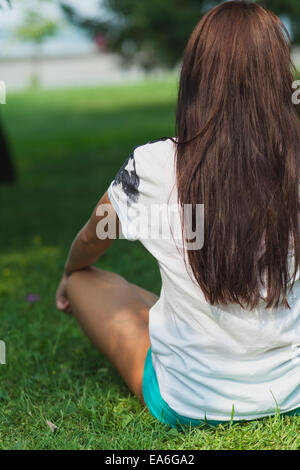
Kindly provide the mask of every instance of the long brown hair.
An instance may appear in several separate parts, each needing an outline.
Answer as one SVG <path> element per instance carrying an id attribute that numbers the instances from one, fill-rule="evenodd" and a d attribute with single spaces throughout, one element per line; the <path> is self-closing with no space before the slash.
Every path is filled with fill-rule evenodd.
<path id="1" fill-rule="evenodd" d="M 181 209 L 186 204 L 204 204 L 204 247 L 200 250 L 187 250 L 188 260 L 193 273 L 207 300 L 212 304 L 234 302 L 251 309 L 257 305 L 261 297 L 261 285 L 265 286 L 267 294 L 264 299 L 266 308 L 277 307 L 281 301 L 288 309 L 287 294 L 294 284 L 299 265 L 299 181 L 300 125 L 298 108 L 292 102 L 293 66 L 290 55 L 290 39 L 287 31 L 277 16 L 265 8 L 246 1 L 228 1 L 214 8 L 203 17 L 194 30 L 185 49 L 179 87 L 176 120 L 176 166 L 178 199 Z M 294 257 L 294 267 L 292 277 L 289 268 L 290 249 Z"/>

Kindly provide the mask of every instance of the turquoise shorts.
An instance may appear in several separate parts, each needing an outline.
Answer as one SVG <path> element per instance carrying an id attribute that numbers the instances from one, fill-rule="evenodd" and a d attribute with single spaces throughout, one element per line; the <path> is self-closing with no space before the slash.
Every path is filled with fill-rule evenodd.
<path id="1" fill-rule="evenodd" d="M 199 426 L 205 424 L 216 426 L 219 424 L 239 423 L 242 421 L 223 421 L 201 420 L 185 417 L 180 415 L 170 408 L 168 404 L 163 399 L 160 393 L 157 377 L 152 363 L 151 350 L 150 346 L 146 357 L 143 376 L 143 394 L 144 400 L 149 411 L 153 416 L 162 422 L 171 426 L 172 427 L 193 426 Z M 286 416 L 292 416 L 300 413 L 300 408 L 291 411 L 283 414 Z"/>

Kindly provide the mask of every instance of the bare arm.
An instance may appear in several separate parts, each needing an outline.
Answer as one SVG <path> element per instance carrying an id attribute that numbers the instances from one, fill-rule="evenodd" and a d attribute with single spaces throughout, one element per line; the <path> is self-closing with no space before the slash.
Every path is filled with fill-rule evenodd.
<path id="1" fill-rule="evenodd" d="M 103 211 L 108 208 L 109 214 L 106 210 L 106 218 L 110 220 L 111 225 L 115 225 L 118 221 L 117 216 L 108 198 L 107 193 L 105 193 L 97 205 L 90 218 L 74 239 L 65 266 L 65 273 L 68 277 L 73 272 L 90 266 L 107 250 L 114 240 L 115 238 L 100 239 L 97 234 L 97 226 L 103 217 L 96 214 L 100 210 L 100 206 L 103 206 Z M 117 237 L 119 231 L 115 230 Z"/>
<path id="2" fill-rule="evenodd" d="M 76 236 L 71 246 L 68 257 L 66 262 L 63 276 L 56 293 L 56 304 L 58 309 L 65 311 L 69 311 L 69 304 L 66 293 L 66 285 L 68 277 L 75 271 L 89 267 L 108 249 L 118 234 L 118 219 L 116 213 L 110 203 L 106 192 L 97 205 L 88 221 Z M 109 237 L 103 239 L 99 238 L 99 223 L 104 220 L 109 224 L 108 226 L 113 229 Z"/>

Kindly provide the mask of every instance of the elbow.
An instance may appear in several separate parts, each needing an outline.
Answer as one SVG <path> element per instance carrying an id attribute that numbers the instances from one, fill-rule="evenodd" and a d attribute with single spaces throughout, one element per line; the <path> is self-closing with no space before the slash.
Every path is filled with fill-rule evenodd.
<path id="1" fill-rule="evenodd" d="M 92 238 L 89 235 L 87 231 L 85 229 L 80 232 L 79 240 L 82 245 L 86 247 L 92 247 L 94 243 L 93 242 Z"/>

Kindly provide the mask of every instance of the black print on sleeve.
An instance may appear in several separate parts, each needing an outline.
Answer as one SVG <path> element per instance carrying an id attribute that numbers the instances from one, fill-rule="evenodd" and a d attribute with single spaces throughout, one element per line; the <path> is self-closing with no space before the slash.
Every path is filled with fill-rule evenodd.
<path id="1" fill-rule="evenodd" d="M 138 202 L 139 194 L 138 187 L 139 189 L 140 180 L 136 172 L 135 160 L 133 154 L 129 156 L 129 157 L 119 170 L 114 180 L 114 185 L 121 184 L 123 190 L 131 202 Z"/>

